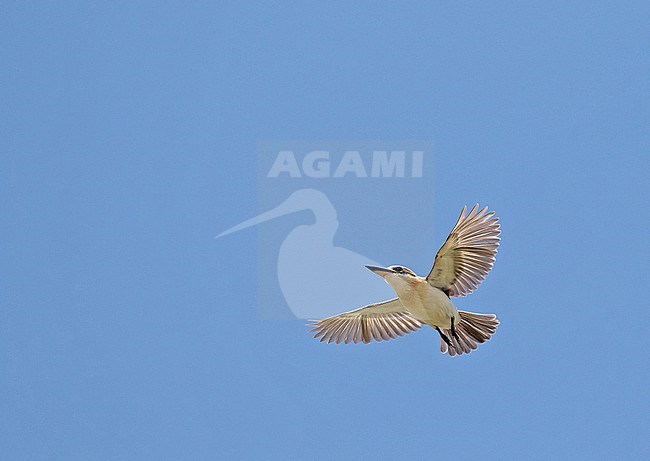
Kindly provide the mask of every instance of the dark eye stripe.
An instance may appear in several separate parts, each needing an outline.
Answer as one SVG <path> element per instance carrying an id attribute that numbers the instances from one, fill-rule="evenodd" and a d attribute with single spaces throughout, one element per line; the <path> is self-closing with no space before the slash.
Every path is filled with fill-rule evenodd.
<path id="1" fill-rule="evenodd" d="M 415 276 L 417 275 L 410 270 L 402 266 L 391 266 L 390 268 L 396 273 L 404 275 Z"/>

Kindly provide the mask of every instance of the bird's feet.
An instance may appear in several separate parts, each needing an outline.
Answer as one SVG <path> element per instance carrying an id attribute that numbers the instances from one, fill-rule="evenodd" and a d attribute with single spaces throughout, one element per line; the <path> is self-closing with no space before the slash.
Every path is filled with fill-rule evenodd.
<path id="1" fill-rule="evenodd" d="M 450 348 L 454 347 L 453 346 L 449 338 L 441 331 L 439 327 L 435 327 L 438 332 L 443 340 L 447 345 Z"/>
<path id="2" fill-rule="evenodd" d="M 455 324 L 455 317 L 451 317 L 451 333 L 454 338 L 460 343 L 460 339 L 456 331 Z"/>

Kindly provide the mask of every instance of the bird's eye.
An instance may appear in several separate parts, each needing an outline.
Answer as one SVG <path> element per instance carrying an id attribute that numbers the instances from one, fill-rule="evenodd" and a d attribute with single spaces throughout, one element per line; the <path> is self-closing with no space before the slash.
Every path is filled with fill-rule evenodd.
<path id="1" fill-rule="evenodd" d="M 399 273 L 402 273 L 403 272 L 403 268 L 398 266 L 393 268 L 395 269 L 394 270 Z"/>

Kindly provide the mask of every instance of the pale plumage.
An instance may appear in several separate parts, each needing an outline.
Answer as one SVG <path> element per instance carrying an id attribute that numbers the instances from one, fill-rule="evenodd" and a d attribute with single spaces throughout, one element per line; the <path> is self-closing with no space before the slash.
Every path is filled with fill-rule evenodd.
<path id="1" fill-rule="evenodd" d="M 420 329 L 423 323 L 412 317 L 404 307 L 397 297 L 390 300 L 370 305 L 348 312 L 324 319 L 315 322 L 314 337 L 329 343 L 333 342 L 337 344 L 342 342 L 346 344 L 352 342 L 356 343 L 361 342 L 368 343 L 374 340 L 378 342 L 395 338 Z"/>
<path id="2" fill-rule="evenodd" d="M 485 278 L 494 263 L 499 243 L 500 227 L 493 212 L 488 212 L 486 207 L 480 210 L 476 204 L 470 212 L 464 207 L 456 224 L 436 256 L 433 267 L 426 278 L 417 276 L 413 271 L 402 266 L 391 266 L 387 268 L 366 266 L 386 280 L 397 293 L 397 298 L 363 307 L 352 311 L 312 322 L 314 337 L 323 342 L 341 343 L 382 341 L 395 338 L 419 329 L 425 323 L 437 330 L 441 338 L 441 352 L 452 356 L 470 352 L 477 348 L 477 343 L 483 343 L 492 337 L 499 323 L 494 314 L 480 314 L 456 310 L 449 296 L 464 296 L 475 290 Z"/>
<path id="3" fill-rule="evenodd" d="M 446 292 L 451 296 L 464 296 L 474 291 L 485 278 L 494 264 L 500 239 L 500 228 L 498 221 L 493 212 L 487 212 L 487 206 L 478 212 L 478 204 L 466 215 L 467 207 L 463 208 L 461 215 L 445 242 L 436 255 L 433 267 L 426 278 L 429 284 Z"/>

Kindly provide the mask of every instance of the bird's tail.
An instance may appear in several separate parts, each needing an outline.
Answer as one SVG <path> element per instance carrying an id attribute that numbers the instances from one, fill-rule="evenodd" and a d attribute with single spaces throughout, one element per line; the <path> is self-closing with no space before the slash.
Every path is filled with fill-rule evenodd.
<path id="1" fill-rule="evenodd" d="M 453 335 L 451 329 L 441 330 L 449 340 L 450 344 L 448 345 L 441 335 L 441 353 L 447 353 L 451 356 L 468 353 L 477 348 L 477 343 L 483 343 L 491 338 L 492 334 L 494 334 L 499 324 L 495 314 L 484 314 L 467 312 L 459 310 L 460 319 L 455 326 L 455 330 L 458 338 Z"/>

